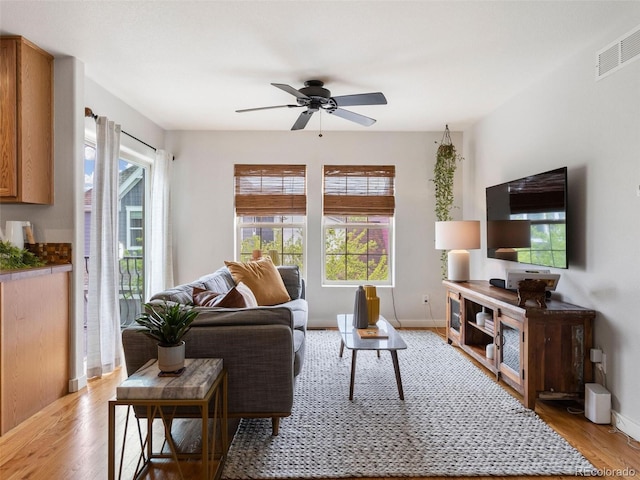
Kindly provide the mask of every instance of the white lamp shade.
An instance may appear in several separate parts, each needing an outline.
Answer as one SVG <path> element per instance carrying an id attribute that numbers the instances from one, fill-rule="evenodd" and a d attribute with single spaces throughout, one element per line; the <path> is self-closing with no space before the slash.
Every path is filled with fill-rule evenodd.
<path id="1" fill-rule="evenodd" d="M 435 223 L 435 248 L 441 250 L 455 250 L 476 249 L 480 249 L 480 221 L 441 221 Z"/>

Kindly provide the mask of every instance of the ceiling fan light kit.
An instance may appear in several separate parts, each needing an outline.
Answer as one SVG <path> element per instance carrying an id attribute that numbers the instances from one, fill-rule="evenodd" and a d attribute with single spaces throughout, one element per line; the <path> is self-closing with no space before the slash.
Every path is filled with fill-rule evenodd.
<path id="1" fill-rule="evenodd" d="M 345 106 L 380 105 L 387 104 L 387 100 L 381 92 L 347 95 L 332 97 L 330 91 L 324 87 L 324 82 L 317 80 L 307 80 L 302 88 L 298 89 L 286 84 L 272 83 L 270 84 L 296 97 L 297 105 L 290 104 L 235 110 L 239 113 L 279 108 L 289 108 L 306 107 L 306 110 L 301 113 L 290 130 L 300 130 L 305 128 L 314 113 L 322 111 L 359 124 L 363 126 L 370 126 L 376 123 L 375 119 L 341 108 Z"/>

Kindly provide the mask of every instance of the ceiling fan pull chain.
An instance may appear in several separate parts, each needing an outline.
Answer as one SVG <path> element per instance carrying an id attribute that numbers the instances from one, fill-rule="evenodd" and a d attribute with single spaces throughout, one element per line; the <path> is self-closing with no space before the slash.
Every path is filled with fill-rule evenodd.
<path id="1" fill-rule="evenodd" d="M 320 131 L 318 136 L 321 138 L 322 136 L 323 138 L 322 129 L 322 111 L 320 111 L 319 114 L 319 119 Z"/>

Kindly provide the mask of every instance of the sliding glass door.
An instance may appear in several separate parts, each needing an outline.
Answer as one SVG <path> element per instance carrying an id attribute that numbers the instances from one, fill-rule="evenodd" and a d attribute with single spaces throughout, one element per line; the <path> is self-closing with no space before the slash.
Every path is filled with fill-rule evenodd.
<path id="1" fill-rule="evenodd" d="M 151 159 L 147 162 L 143 156 L 130 154 L 126 150 L 121 152 L 118 168 L 118 215 L 119 289 L 120 321 L 123 328 L 132 324 L 141 311 L 141 307 L 144 302 L 145 282 L 146 218 L 146 211 L 149 188 L 149 171 Z M 90 230 L 92 210 L 93 173 L 95 165 L 95 145 L 87 140 L 84 152 L 85 177 L 84 190 L 84 215 L 85 233 L 84 237 L 85 259 L 85 309 L 88 289 L 88 269 L 90 252 Z"/>

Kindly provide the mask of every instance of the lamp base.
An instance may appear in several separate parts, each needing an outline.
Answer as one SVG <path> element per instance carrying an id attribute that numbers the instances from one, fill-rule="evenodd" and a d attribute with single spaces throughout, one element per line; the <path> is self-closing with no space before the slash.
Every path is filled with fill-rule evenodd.
<path id="1" fill-rule="evenodd" d="M 460 282 L 469 280 L 470 275 L 469 271 L 470 255 L 467 250 L 450 250 L 447 257 L 448 265 L 448 280 L 453 281 Z"/>

